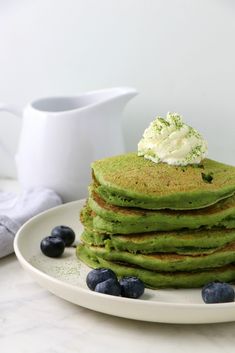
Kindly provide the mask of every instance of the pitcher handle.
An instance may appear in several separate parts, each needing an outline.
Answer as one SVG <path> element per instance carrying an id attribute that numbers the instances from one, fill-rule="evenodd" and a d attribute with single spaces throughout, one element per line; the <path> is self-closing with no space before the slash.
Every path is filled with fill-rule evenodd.
<path id="1" fill-rule="evenodd" d="M 22 117 L 22 110 L 18 107 L 14 105 L 10 104 L 5 104 L 7 103 L 0 102 L 0 112 L 7 112 L 11 113 L 16 116 L 20 118 Z M 5 144 L 0 140 L 0 147 L 4 153 L 8 155 L 8 156 L 12 158 L 14 157 L 11 152 L 10 152 Z"/>

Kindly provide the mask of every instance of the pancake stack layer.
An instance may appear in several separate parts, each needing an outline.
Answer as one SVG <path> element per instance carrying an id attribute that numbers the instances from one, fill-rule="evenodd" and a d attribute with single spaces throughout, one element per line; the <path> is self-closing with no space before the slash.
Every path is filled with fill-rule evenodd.
<path id="1" fill-rule="evenodd" d="M 118 276 L 135 276 L 143 280 L 146 286 L 153 288 L 185 288 L 200 287 L 206 283 L 216 280 L 230 282 L 235 281 L 235 167 L 226 165 L 209 159 L 203 160 L 200 165 L 176 166 L 161 163 L 157 164 L 138 156 L 134 153 L 126 154 L 97 161 L 92 164 L 93 181 L 89 188 L 89 197 L 80 217 L 84 227 L 84 231 L 81 237 L 81 242 L 77 248 L 77 256 L 90 267 L 95 268 L 103 267 L 113 269 Z"/>

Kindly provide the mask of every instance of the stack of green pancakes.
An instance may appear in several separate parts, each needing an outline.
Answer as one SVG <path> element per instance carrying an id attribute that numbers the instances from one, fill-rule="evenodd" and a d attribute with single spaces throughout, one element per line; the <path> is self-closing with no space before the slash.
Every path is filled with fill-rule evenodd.
<path id="1" fill-rule="evenodd" d="M 147 287 L 156 288 L 185 288 L 200 287 L 206 283 L 216 280 L 230 282 L 235 281 L 235 167 L 223 164 L 206 158 L 199 165 L 174 166 L 163 163 L 156 163 L 139 156 L 134 152 L 93 162 L 92 167 L 93 181 L 89 188 L 89 198 L 80 215 L 84 228 L 80 243 L 77 247 L 77 257 L 93 269 L 103 267 L 112 269 L 119 276 L 135 276 L 141 279 Z"/>

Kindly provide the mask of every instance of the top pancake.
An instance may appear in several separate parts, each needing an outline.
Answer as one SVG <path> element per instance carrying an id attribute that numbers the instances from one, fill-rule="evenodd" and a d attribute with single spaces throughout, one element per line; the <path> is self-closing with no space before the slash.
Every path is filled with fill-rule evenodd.
<path id="1" fill-rule="evenodd" d="M 113 205 L 128 207 L 137 207 L 147 209 L 162 209 L 166 208 L 178 210 L 187 210 L 207 207 L 223 199 L 235 194 L 235 167 L 231 166 L 208 159 L 204 159 L 200 165 L 174 166 L 163 163 L 156 163 L 139 156 L 135 153 L 127 153 L 127 154 L 111 157 L 96 161 L 92 164 L 93 174 L 96 192 L 107 202 Z"/>

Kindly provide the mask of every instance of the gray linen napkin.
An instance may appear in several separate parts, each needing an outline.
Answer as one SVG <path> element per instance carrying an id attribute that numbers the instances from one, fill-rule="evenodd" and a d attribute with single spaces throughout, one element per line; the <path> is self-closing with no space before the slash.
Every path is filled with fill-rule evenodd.
<path id="1" fill-rule="evenodd" d="M 26 190 L 18 194 L 10 192 L 0 192 L 0 258 L 5 256 L 13 252 L 13 243 L 14 237 L 19 228 L 28 220 L 39 213 L 56 206 L 62 203 L 61 199 L 53 190 L 39 187 L 41 188 L 37 188 Z"/>

